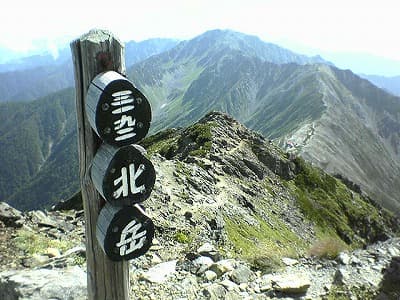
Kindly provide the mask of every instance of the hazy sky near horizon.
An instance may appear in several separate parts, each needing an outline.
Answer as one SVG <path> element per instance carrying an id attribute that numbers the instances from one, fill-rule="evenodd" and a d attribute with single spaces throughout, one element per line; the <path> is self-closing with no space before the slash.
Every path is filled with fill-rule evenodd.
<path id="1" fill-rule="evenodd" d="M 162 37 L 188 39 L 211 29 L 230 29 L 259 36 L 264 41 L 276 43 L 294 50 L 302 49 L 303 53 L 310 54 L 329 52 L 360 52 L 394 60 L 400 61 L 400 37 L 398 33 L 400 26 L 400 3 L 396 0 L 300 0 L 241 0 L 170 0 L 166 1 L 144 0 L 119 0 L 115 1 L 71 0 L 66 1 L 44 0 L 29 1 L 13 0 L 3 6 L 0 12 L 0 46 L 20 51 L 30 50 L 39 45 L 51 48 L 58 44 L 68 42 L 93 28 L 107 28 L 124 41 L 133 40 L 138 41 L 155 37 Z"/>

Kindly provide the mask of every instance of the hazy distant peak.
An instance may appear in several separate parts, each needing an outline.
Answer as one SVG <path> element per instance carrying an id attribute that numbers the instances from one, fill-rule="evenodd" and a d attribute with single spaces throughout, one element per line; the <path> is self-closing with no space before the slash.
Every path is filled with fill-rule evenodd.
<path id="1" fill-rule="evenodd" d="M 259 58 L 263 60 L 279 64 L 288 63 L 306 64 L 321 63 L 331 64 L 319 56 L 310 57 L 298 54 L 274 44 L 262 41 L 259 37 L 238 32 L 231 30 L 214 29 L 206 32 L 185 43 L 187 47 L 199 49 L 204 52 L 212 49 L 216 49 L 220 50 L 226 48 L 242 51 L 247 55 Z"/>

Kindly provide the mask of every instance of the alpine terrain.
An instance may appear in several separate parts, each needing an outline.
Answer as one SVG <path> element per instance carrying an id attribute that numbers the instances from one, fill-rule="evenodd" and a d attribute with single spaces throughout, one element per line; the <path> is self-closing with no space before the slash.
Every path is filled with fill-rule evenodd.
<path id="1" fill-rule="evenodd" d="M 387 93 L 347 70 L 340 70 L 318 58 L 307 58 L 261 41 L 257 38 L 230 31 L 215 30 L 205 34 L 133 66 L 129 73 L 132 79 L 152 101 L 154 112 L 154 131 L 167 127 L 185 126 L 198 119 L 210 110 L 224 111 L 248 126 L 275 141 L 288 150 L 323 168 L 331 174 L 343 174 L 392 211 L 400 212 L 400 106 L 400 98 Z"/>
<path id="2" fill-rule="evenodd" d="M 225 112 L 280 146 L 293 155 L 302 157 L 331 174 L 351 181 L 357 189 L 363 191 L 392 212 L 400 213 L 400 173 L 400 98 L 387 93 L 347 70 L 341 70 L 319 57 L 307 57 L 262 41 L 256 37 L 227 30 L 213 30 L 205 33 L 191 40 L 181 42 L 132 66 L 128 71 L 128 76 L 147 97 L 152 105 L 153 116 L 152 133 L 157 133 L 160 129 L 188 126 L 212 110 Z M 0 175 L 0 198 L 19 209 L 29 209 L 49 207 L 60 199 L 67 199 L 78 191 L 75 117 L 73 88 L 68 88 L 27 103 L 5 103 L 0 105 L 0 114 L 5 121 L 0 125 L 0 146 L 2 171 Z"/>
<path id="3" fill-rule="evenodd" d="M 383 209 L 348 181 L 343 181 L 329 175 L 298 157 L 291 156 L 259 134 L 249 129 L 227 115 L 213 111 L 186 128 L 165 130 L 142 141 L 157 172 L 157 180 L 151 197 L 142 204 L 156 226 L 155 239 L 148 253 L 130 262 L 131 299 L 376 299 L 396 299 L 400 294 L 398 283 L 400 266 L 399 220 L 391 213 Z M 83 244 L 83 219 L 82 202 L 77 198 L 55 205 L 52 211 L 36 210 L 22 213 L 4 203 L 0 203 L 0 298 L 5 300 L 26 299 L 86 299 L 85 248 Z"/>

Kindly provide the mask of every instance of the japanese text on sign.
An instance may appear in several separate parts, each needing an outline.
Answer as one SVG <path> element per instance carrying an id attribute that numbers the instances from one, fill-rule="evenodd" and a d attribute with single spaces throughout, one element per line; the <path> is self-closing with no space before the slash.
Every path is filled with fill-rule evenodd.
<path id="1" fill-rule="evenodd" d="M 127 255 L 138 249 L 142 248 L 146 239 L 146 230 L 138 232 L 142 227 L 142 225 L 133 220 L 122 230 L 120 241 L 116 245 L 120 251 L 120 255 L 123 256 Z M 129 249 L 128 245 L 129 243 Z"/>
<path id="2" fill-rule="evenodd" d="M 134 109 L 136 107 L 133 105 L 134 101 L 131 90 L 125 90 L 123 91 L 116 92 L 112 94 L 113 100 L 111 104 L 115 109 L 112 110 L 112 114 L 122 114 L 120 119 L 114 122 L 115 127 L 114 128 L 118 136 L 114 139 L 117 141 L 128 139 L 135 136 L 134 129 L 136 123 L 136 119 L 132 119 L 132 116 L 127 116 L 125 113 Z"/>
<path id="3" fill-rule="evenodd" d="M 125 197 L 128 196 L 129 191 L 134 194 L 145 192 L 145 186 L 143 185 L 137 186 L 136 183 L 137 178 L 142 174 L 145 168 L 144 164 L 140 164 L 136 172 L 135 167 L 133 163 L 129 165 L 129 177 L 128 175 L 128 171 L 126 167 L 121 167 L 121 176 L 114 180 L 114 186 L 121 184 L 119 188 L 113 193 L 115 199 L 119 198 L 121 195 Z"/>

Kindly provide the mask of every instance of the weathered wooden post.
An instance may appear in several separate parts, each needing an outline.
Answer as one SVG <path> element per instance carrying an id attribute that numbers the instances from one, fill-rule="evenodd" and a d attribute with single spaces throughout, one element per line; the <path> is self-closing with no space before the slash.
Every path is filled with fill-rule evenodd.
<path id="1" fill-rule="evenodd" d="M 85 112 L 85 101 L 88 88 L 93 78 L 99 73 L 110 70 L 125 74 L 124 48 L 120 41 L 114 37 L 109 32 L 100 30 L 93 30 L 71 43 L 75 75 L 77 120 L 78 124 L 78 140 L 81 184 L 86 223 L 86 251 L 88 283 L 88 299 L 129 299 L 129 274 L 128 263 L 124 261 L 120 262 L 111 261 L 102 250 L 96 240 L 96 225 L 101 206 L 101 198 L 90 180 L 89 169 L 95 153 L 101 142 L 91 128 Z"/>
<path id="2" fill-rule="evenodd" d="M 131 82 L 125 78 L 124 47 L 110 32 L 102 30 L 93 30 L 71 43 L 75 73 L 77 119 L 81 186 L 86 222 L 86 248 L 88 283 L 88 300 L 129 300 L 129 270 L 127 260 L 143 255 L 150 247 L 154 232 L 154 225 L 138 204 L 148 198 L 155 182 L 155 174 L 153 165 L 144 155 L 144 149 L 137 145 L 132 145 L 144 137 L 148 132 L 151 120 L 150 104 L 143 94 L 135 88 Z"/>

